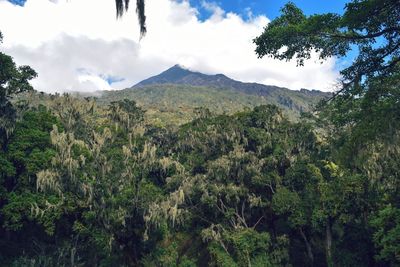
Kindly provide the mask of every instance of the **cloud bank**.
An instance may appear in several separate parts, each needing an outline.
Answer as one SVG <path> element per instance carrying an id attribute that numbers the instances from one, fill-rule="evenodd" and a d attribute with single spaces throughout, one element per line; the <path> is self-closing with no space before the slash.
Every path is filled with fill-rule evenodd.
<path id="1" fill-rule="evenodd" d="M 114 0 L 28 0 L 23 7 L 12 4 L 4 0 L 0 0 L 0 29 L 5 37 L 0 49 L 13 57 L 17 63 L 31 65 L 40 76 L 32 82 L 36 89 L 47 92 L 87 91 L 121 89 L 129 87 L 176 64 L 181 64 L 191 69 L 210 74 L 223 73 L 237 80 L 287 87 L 291 89 L 310 88 L 330 91 L 338 76 L 335 66 L 335 60 L 331 59 L 322 64 L 316 58 L 307 62 L 305 67 L 297 68 L 295 62 L 287 62 L 264 58 L 259 60 L 254 52 L 253 38 L 260 34 L 270 20 L 264 16 L 253 17 L 250 9 L 246 10 L 248 17 L 244 18 L 238 14 L 226 12 L 214 2 L 202 1 L 201 8 L 212 14 L 205 20 L 199 20 L 200 10 L 190 5 L 189 1 L 157 0 L 147 1 L 146 9 L 148 32 L 146 36 L 139 41 L 139 30 L 134 7 L 121 19 L 116 21 Z"/>

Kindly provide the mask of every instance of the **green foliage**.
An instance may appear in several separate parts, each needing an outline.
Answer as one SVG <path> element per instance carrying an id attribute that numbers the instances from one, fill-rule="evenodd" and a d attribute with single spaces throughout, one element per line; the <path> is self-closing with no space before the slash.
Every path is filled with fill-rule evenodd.
<path id="1" fill-rule="evenodd" d="M 24 225 L 27 221 L 32 221 L 36 220 L 44 229 L 48 235 L 53 235 L 55 231 L 55 223 L 61 216 L 63 212 L 58 204 L 59 200 L 57 197 L 53 196 L 46 197 L 31 193 L 21 193 L 23 194 L 10 193 L 8 197 L 8 203 L 2 209 L 2 213 L 4 216 L 4 227 L 9 230 L 16 231 L 21 230 Z"/>
<path id="2" fill-rule="evenodd" d="M 368 175 L 355 172 L 344 164 L 331 160 L 337 152 L 331 152 L 328 138 L 318 132 L 310 122 L 293 123 L 275 106 L 262 106 L 231 115 L 215 115 L 200 109 L 196 119 L 175 129 L 158 128 L 151 125 L 141 109 L 132 101 L 115 102 L 105 109 L 90 100 L 79 100 L 66 95 L 45 100 L 47 109 L 30 103 L 31 108 L 24 111 L 9 140 L 7 148 L 1 152 L 3 199 L 1 205 L 2 230 L 10 237 L 21 239 L 17 244 L 7 240 L 0 245 L 4 250 L 2 257 L 10 264 L 70 264 L 71 258 L 75 265 L 122 266 L 249 266 L 275 266 L 308 265 L 324 266 L 328 262 L 340 265 L 366 264 L 375 261 L 389 262 L 391 256 L 373 259 L 373 240 L 380 251 L 394 251 L 393 245 L 371 231 L 365 217 L 383 188 L 379 187 L 368 187 Z M 7 243 L 24 248 L 26 255 L 6 246 Z M 90 130 L 82 130 L 81 125 L 87 124 Z M 37 253 L 36 245 L 46 252 Z M 34 237 L 36 244 L 29 242 Z"/>
<path id="3" fill-rule="evenodd" d="M 8 160 L 6 155 L 5 155 L 1 151 L 0 156 L 0 185 L 1 183 L 0 192 L 0 200 L 4 198 L 5 198 L 6 190 L 8 186 L 7 185 L 12 179 L 16 174 L 16 170 L 13 164 Z"/>
<path id="4" fill-rule="evenodd" d="M 260 96 L 231 89 L 225 89 L 210 87 L 199 87 L 183 85 L 152 85 L 118 91 L 104 92 L 98 101 L 106 104 L 125 99 L 132 99 L 147 110 L 145 115 L 149 121 L 159 126 L 174 125 L 179 125 L 190 121 L 198 117 L 199 108 L 207 108 L 211 113 L 222 114 L 231 114 L 261 105 L 271 104 L 279 106 L 293 120 L 299 118 L 301 112 L 311 111 L 313 107 L 322 99 L 326 98 L 330 95 L 320 92 L 296 91 L 280 88 L 271 91 L 268 96 Z"/>
<path id="5" fill-rule="evenodd" d="M 16 110 L 13 106 L 11 102 L 12 97 L 23 92 L 34 90 L 29 83 L 29 79 L 30 80 L 36 77 L 36 72 L 28 66 L 21 66 L 17 67 L 13 60 L 10 56 L 0 52 L 0 122 L 0 145 L 4 146 L 6 141 L 4 138 L 8 136 L 12 130 L 14 123 L 16 119 Z M 0 44 L 2 41 L 2 36 L 0 32 Z"/>
<path id="6" fill-rule="evenodd" d="M 2 113 L 0 160 L 0 263 L 5 266 L 336 266 L 399 266 L 400 220 L 400 189 L 399 164 L 400 160 L 398 72 L 398 7 L 396 1 L 362 0 L 347 4 L 344 15 L 329 14 L 306 16 L 292 3 L 285 5 L 282 16 L 270 23 L 263 34 L 256 39 L 257 53 L 261 56 L 268 54 L 280 59 L 297 57 L 299 65 L 312 54 L 313 49 L 319 51 L 321 59 L 346 54 L 354 43 L 360 48 L 360 54 L 354 64 L 342 72 L 345 82 L 344 90 L 318 114 L 310 114 L 293 123 L 278 106 L 261 104 L 273 104 L 302 112 L 312 101 L 301 92 L 271 93 L 271 98 L 265 99 L 224 89 L 197 87 L 173 86 L 153 86 L 107 94 L 100 99 L 101 105 L 91 98 L 81 99 L 66 95 L 25 94 L 21 101 L 11 102 L 11 97 L 31 89 L 28 82 L 36 74 L 27 67 L 17 68 L 9 56 L 0 53 L 0 101 Z M 383 46 L 374 46 L 375 38 L 384 38 Z M 145 112 L 133 99 L 141 105 L 153 109 Z M 164 127 L 173 119 L 176 127 Z M 160 113 L 167 119 L 161 122 Z"/>
<path id="7" fill-rule="evenodd" d="M 259 57 L 270 56 L 279 59 L 289 60 L 296 56 L 299 65 L 303 65 L 305 59 L 310 59 L 313 51 L 319 52 L 320 59 L 325 59 L 334 56 L 344 56 L 352 49 L 352 45 L 358 46 L 359 55 L 351 66 L 342 71 L 344 78 L 352 82 L 358 82 L 363 75 L 372 76 L 392 71 L 398 61 L 399 45 L 399 31 L 398 16 L 400 12 L 397 0 L 366 0 L 358 1 L 354 0 L 347 4 L 343 16 L 331 13 L 306 16 L 291 1 L 281 9 L 281 16 L 272 21 L 261 35 L 254 40 L 257 46 L 256 52 Z M 375 46 L 378 38 L 383 38 L 382 45 Z"/>
<path id="8" fill-rule="evenodd" d="M 211 258 L 211 266 L 219 266 L 223 267 L 234 266 L 238 266 L 236 263 L 222 247 L 215 242 L 209 245 L 208 248 Z"/>
<path id="9" fill-rule="evenodd" d="M 354 154 L 365 154 L 364 147 L 375 142 L 392 141 L 399 131 L 398 116 L 399 87 L 397 86 L 399 77 L 400 31 L 399 19 L 400 10 L 398 1 L 392 0 L 366 0 L 358 1 L 354 0 L 346 4 L 343 15 L 329 13 L 305 16 L 302 11 L 290 2 L 283 7 L 281 16 L 275 19 L 267 26 L 262 34 L 253 41 L 257 44 L 256 52 L 259 57 L 268 56 L 283 60 L 290 60 L 295 57 L 299 65 L 304 65 L 304 60 L 310 59 L 312 52 L 317 52 L 321 60 L 331 57 L 344 57 L 352 50 L 357 52 L 356 59 L 346 68 L 341 71 L 342 79 L 339 89 L 334 98 L 319 106 L 318 123 L 331 131 L 332 136 L 338 137 L 332 143 L 338 153 L 336 157 L 341 159 L 345 165 L 354 163 Z"/>
<path id="10" fill-rule="evenodd" d="M 310 232 L 319 230 L 317 226 L 326 228 L 326 253 L 328 265 L 336 264 L 350 266 L 355 264 L 355 254 L 339 261 L 331 249 L 348 253 L 349 242 L 367 244 L 363 251 L 369 251 L 385 264 L 394 265 L 398 264 L 398 257 L 394 251 L 399 249 L 393 244 L 397 241 L 396 228 L 392 225 L 387 225 L 388 221 L 396 221 L 396 213 L 399 201 L 399 176 L 397 171 L 399 155 L 399 95 L 400 27 L 399 23 L 400 5 L 396 0 L 354 0 L 345 5 L 344 15 L 327 13 L 307 16 L 292 3 L 285 4 L 280 17 L 274 19 L 254 41 L 257 46 L 256 51 L 259 57 L 268 56 L 279 59 L 291 60 L 296 57 L 298 65 L 303 65 L 306 59 L 310 59 L 313 52 L 317 52 L 321 60 L 331 57 L 344 57 L 352 50 L 357 51 L 357 56 L 349 66 L 341 71 L 342 79 L 339 90 L 331 100 L 320 105 L 319 112 L 313 119 L 325 144 L 321 149 L 320 161 L 313 159 L 307 165 L 317 169 L 319 173 L 317 180 L 307 181 L 311 174 L 303 167 L 297 167 L 290 172 L 286 184 L 290 190 L 298 193 L 301 200 L 305 200 L 301 207 L 302 218 L 312 218 L 312 229 L 309 222 L 302 220 L 300 230 L 306 243 Z M 290 210 L 284 201 L 279 198 L 275 202 L 279 209 Z M 374 265 L 373 260 L 364 256 L 365 264 Z M 352 234 L 351 229 L 357 229 L 359 236 Z M 368 218 L 372 214 L 372 224 L 368 225 Z M 377 252 L 371 248 L 372 240 L 375 244 Z M 362 235 L 369 237 L 360 242 Z M 364 258 L 357 253 L 357 259 Z M 284 190 L 290 199 L 291 194 Z M 314 256 L 309 252 L 310 260 Z M 291 212 L 289 217 L 298 212 Z M 335 234 L 338 242 L 334 242 Z"/>
<path id="11" fill-rule="evenodd" d="M 44 107 L 40 107 L 38 111 L 30 111 L 25 113 L 20 121 L 16 123 L 15 130 L 15 134 L 10 139 L 8 145 L 8 156 L 16 168 L 17 173 L 19 177 L 18 181 L 14 181 L 18 184 L 31 183 L 35 181 L 36 173 L 50 165 L 51 158 L 54 156 L 54 151 L 51 147 L 49 131 L 52 129 L 53 125 L 58 123 L 55 117 L 48 111 Z"/>
<path id="12" fill-rule="evenodd" d="M 2 140 L 0 155 L 0 232 L 5 238 L 0 240 L 0 261 L 7 266 L 277 266 L 367 266 L 399 264 L 399 202 L 400 188 L 398 172 L 400 160 L 398 130 L 397 89 L 398 72 L 392 72 L 383 77 L 370 77 L 359 85 L 364 88 L 351 101 L 339 96 L 319 114 L 313 114 L 292 122 L 279 107 L 272 105 L 257 105 L 271 102 L 248 95 L 202 87 L 196 88 L 199 98 L 186 96 L 194 91 L 184 87 L 151 87 L 117 93 L 101 100 L 103 107 L 92 98 L 79 99 L 71 96 L 28 94 L 20 104 L 12 107 L 19 115 L 19 120 L 13 123 L 14 132 Z M 292 4 L 287 4 L 282 17 L 272 22 L 266 30 L 273 53 L 287 38 L 292 44 L 282 57 L 295 56 L 302 45 L 319 46 L 322 57 L 347 52 L 346 44 L 315 36 L 316 24 L 322 23 L 321 30 L 334 34 L 343 34 L 344 29 L 335 27 L 356 12 L 350 11 L 343 16 L 329 14 L 306 17 Z M 160 112 L 178 112 L 186 123 L 176 127 L 158 127 L 167 123 L 154 122 Z M 294 110 L 304 99 L 300 94 L 290 93 L 275 101 Z M 133 95 L 153 108 L 152 116 L 131 100 Z M 177 109 L 172 100 L 186 101 L 190 109 Z M 349 10 L 367 2 L 358 1 L 348 5 Z M 298 59 L 305 58 L 311 50 L 305 49 Z M 383 121 L 384 114 L 389 114 L 394 120 Z M 379 127 L 387 127 L 388 131 L 382 131 Z M 104 102 L 112 102 L 105 108 Z M 245 106 L 256 106 L 251 110 Z"/>
<path id="13" fill-rule="evenodd" d="M 189 258 L 185 255 L 181 255 L 180 250 L 181 252 L 183 248 L 180 246 L 185 245 L 186 240 L 179 237 L 179 235 L 172 239 L 167 237 L 164 241 L 160 242 L 156 248 L 151 253 L 151 254 L 146 257 L 142 260 L 142 265 L 147 267 L 148 266 L 161 266 L 182 267 L 192 267 L 197 266 L 195 261 Z"/>
<path id="14" fill-rule="evenodd" d="M 251 229 L 244 229 L 224 233 L 223 247 L 216 242 L 211 242 L 208 246 L 211 258 L 210 266 L 287 266 L 288 256 L 285 246 L 287 245 L 287 239 L 284 237 L 279 237 L 276 246 L 272 245 L 269 233 L 259 233 Z"/>
<path id="15" fill-rule="evenodd" d="M 400 264 L 400 209 L 397 208 L 390 205 L 388 205 L 380 210 L 379 213 L 374 216 L 371 221 L 371 225 L 376 229 L 373 238 L 374 242 L 376 246 L 379 250 L 379 254 L 377 255 L 377 259 L 390 265 L 391 266 L 396 266 Z"/>

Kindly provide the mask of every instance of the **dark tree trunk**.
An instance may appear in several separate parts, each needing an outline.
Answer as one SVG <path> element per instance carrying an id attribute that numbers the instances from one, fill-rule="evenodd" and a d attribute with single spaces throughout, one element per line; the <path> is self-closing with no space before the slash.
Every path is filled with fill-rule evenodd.
<path id="1" fill-rule="evenodd" d="M 301 227 L 300 229 L 300 233 L 303 239 L 306 246 L 307 254 L 308 257 L 310 262 L 310 266 L 314 266 L 314 257 L 311 246 L 303 230 L 302 229 Z"/>
<path id="2" fill-rule="evenodd" d="M 326 225 L 326 254 L 327 266 L 329 267 L 333 267 L 332 250 L 332 223 L 330 218 L 328 218 Z"/>

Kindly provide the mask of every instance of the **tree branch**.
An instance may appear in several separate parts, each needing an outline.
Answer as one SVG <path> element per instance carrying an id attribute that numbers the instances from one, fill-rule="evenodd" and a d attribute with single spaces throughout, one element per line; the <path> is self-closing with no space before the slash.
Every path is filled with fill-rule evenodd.
<path id="1" fill-rule="evenodd" d="M 400 32 L 400 27 L 389 27 L 379 32 L 373 33 L 368 34 L 364 35 L 359 34 L 355 35 L 337 34 L 324 34 L 328 37 L 333 38 L 345 39 L 352 40 L 358 40 L 374 38 L 378 37 L 390 32 Z"/>
<path id="2" fill-rule="evenodd" d="M 261 221 L 264 217 L 265 216 L 261 216 L 257 221 L 252 227 L 252 229 L 256 229 L 255 228 Z"/>

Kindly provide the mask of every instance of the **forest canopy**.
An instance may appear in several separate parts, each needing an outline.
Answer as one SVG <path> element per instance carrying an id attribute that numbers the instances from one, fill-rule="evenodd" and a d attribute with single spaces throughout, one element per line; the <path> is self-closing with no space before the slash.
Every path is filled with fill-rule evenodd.
<path id="1" fill-rule="evenodd" d="M 301 66 L 313 51 L 318 51 L 322 60 L 332 56 L 343 56 L 356 46 L 358 55 L 352 65 L 342 71 L 341 88 L 334 97 L 296 121 L 291 120 L 275 105 L 264 105 L 232 114 L 215 114 L 205 108 L 196 109 L 197 118 L 182 125 L 158 126 L 146 119 L 146 111 L 131 98 L 100 105 L 93 97 L 80 98 L 65 94 L 50 95 L 34 91 L 29 82 L 37 73 L 28 66 L 18 67 L 10 56 L 0 52 L 0 266 L 310 266 L 400 266 L 400 140 L 399 127 L 400 105 L 399 72 L 400 4 L 393 0 L 355 0 L 346 4 L 344 15 L 330 14 L 307 16 L 291 2 L 283 7 L 281 16 L 270 22 L 255 41 L 258 55 L 287 60 L 296 58 Z"/>

